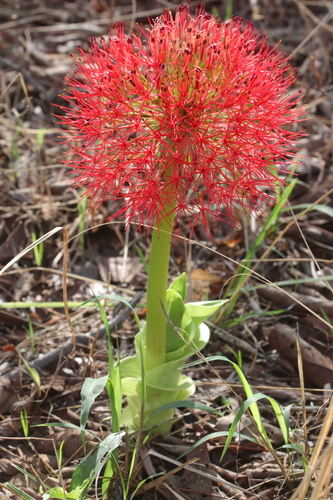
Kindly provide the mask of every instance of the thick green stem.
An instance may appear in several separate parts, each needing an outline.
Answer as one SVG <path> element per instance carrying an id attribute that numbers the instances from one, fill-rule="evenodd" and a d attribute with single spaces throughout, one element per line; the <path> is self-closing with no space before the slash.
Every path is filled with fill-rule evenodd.
<path id="1" fill-rule="evenodd" d="M 161 303 L 165 308 L 166 302 L 166 292 L 167 286 L 171 241 L 174 219 L 174 212 L 170 215 L 162 219 L 158 229 L 154 229 L 153 233 L 149 265 L 147 297 L 146 336 L 146 369 L 148 370 L 165 363 L 166 345 L 166 318 Z"/>

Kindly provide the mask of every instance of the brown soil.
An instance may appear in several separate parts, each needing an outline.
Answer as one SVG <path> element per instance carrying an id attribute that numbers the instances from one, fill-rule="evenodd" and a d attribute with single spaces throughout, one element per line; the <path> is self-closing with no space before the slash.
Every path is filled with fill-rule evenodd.
<path id="1" fill-rule="evenodd" d="M 0 0 L 0 263 L 2 267 L 30 245 L 33 237 L 40 237 L 57 227 L 63 228 L 46 238 L 39 257 L 31 248 L 0 276 L 0 480 L 16 486 L 37 499 L 43 498 L 38 484 L 14 467 L 19 466 L 47 486 L 68 485 L 78 462 L 84 455 L 79 430 L 57 427 L 35 427 L 46 422 L 80 424 L 80 391 L 85 378 L 105 375 L 108 370 L 107 341 L 96 302 L 84 308 L 35 307 L 34 302 L 55 302 L 68 301 L 83 302 L 103 293 L 119 294 L 133 304 L 144 320 L 146 274 L 135 247 L 147 258 L 150 241 L 133 226 L 125 236 L 123 222 L 102 225 L 112 210 L 106 202 L 99 210 L 88 209 L 68 185 L 67 167 L 63 164 L 65 148 L 53 115 L 59 112 L 64 75 L 74 66 L 68 53 L 76 53 L 78 44 L 86 48 L 90 37 L 103 35 L 114 22 L 124 21 L 126 29 L 146 21 L 146 15 L 158 15 L 169 2 L 152 0 L 138 2 L 97 0 L 52 1 Z M 266 399 L 259 403 L 272 451 L 250 440 L 259 433 L 248 415 L 243 420 L 243 431 L 249 438 L 234 439 L 221 461 L 225 437 L 212 438 L 180 459 L 180 455 L 209 433 L 228 430 L 236 413 L 247 396 L 233 368 L 220 360 L 188 370 L 197 383 L 195 400 L 221 410 L 221 417 L 195 409 L 180 409 L 171 435 L 151 438 L 140 450 L 139 461 L 129 484 L 132 493 L 141 480 L 150 477 L 139 491 L 137 498 L 158 499 L 289 499 L 304 475 L 303 464 L 309 461 L 325 417 L 333 383 L 333 292 L 330 284 L 333 277 L 333 175 L 332 171 L 333 33 L 333 0 L 234 0 L 232 13 L 253 21 L 258 29 L 264 31 L 273 45 L 279 42 L 299 74 L 294 90 L 302 89 L 308 109 L 307 121 L 302 125 L 308 134 L 300 144 L 303 161 L 295 167 L 299 179 L 289 201 L 294 211 L 286 207 L 248 265 L 279 288 L 264 285 L 253 276 L 247 280 L 230 315 L 225 314 L 212 325 L 212 340 L 203 355 L 222 354 L 235 361 L 234 353 L 241 353 L 244 372 L 253 390 L 274 398 L 284 408 L 291 404 L 290 417 L 292 450 L 278 449 L 283 443 L 273 410 Z M 240 231 L 221 225 L 212 227 L 213 241 L 208 240 L 205 228 L 195 227 L 195 235 L 204 246 L 174 238 L 170 278 L 186 270 L 191 276 L 193 299 L 224 297 L 241 261 L 263 227 L 265 220 L 252 222 L 244 217 Z M 122 356 L 132 353 L 136 325 L 129 308 L 110 305 L 105 308 L 110 322 L 112 342 Z M 86 428 L 102 439 L 110 432 L 108 396 L 103 392 L 94 405 Z M 125 474 L 130 442 L 121 446 L 118 463 Z M 225 3 L 207 1 L 207 10 L 225 16 Z M 33 382 L 25 367 L 23 359 L 40 374 L 40 385 Z M 116 474 L 112 498 L 123 499 Z M 55 454 L 64 440 L 61 474 Z M 0 485 L 0 498 L 19 498 L 9 491 Z M 29 423 L 28 438 L 24 434 L 21 421 Z M 88 436 L 88 450 L 96 440 Z M 182 236 L 190 234 L 184 222 Z M 124 260 L 124 245 L 128 245 L 128 257 Z M 64 247 L 65 229 L 70 240 Z M 14 302 L 33 303 L 28 308 Z M 303 375 L 298 367 L 302 358 Z M 155 474 L 164 473 L 163 481 Z"/>

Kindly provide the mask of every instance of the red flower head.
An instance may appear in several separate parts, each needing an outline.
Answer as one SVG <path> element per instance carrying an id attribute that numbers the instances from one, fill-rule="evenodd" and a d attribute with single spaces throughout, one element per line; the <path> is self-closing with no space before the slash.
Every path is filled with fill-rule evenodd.
<path id="1" fill-rule="evenodd" d="M 272 165 L 287 161 L 295 151 L 294 142 L 299 134 L 286 130 L 285 126 L 298 120 L 303 111 L 294 107 L 296 99 L 286 92 L 295 79 L 287 57 L 266 44 L 266 38 L 256 33 L 252 23 L 243 24 L 243 20 L 238 18 L 222 23 L 199 7 L 193 19 L 190 15 L 188 6 L 181 6 L 173 17 L 169 11 L 152 21 L 149 28 L 129 37 L 121 24 L 114 26 L 115 35 L 99 41 L 92 39 L 88 53 L 79 48 L 80 55 L 73 76 L 67 76 L 68 93 L 64 97 L 73 107 L 65 108 L 66 114 L 62 121 L 69 126 L 72 136 L 68 140 L 75 155 L 68 162 L 78 174 L 74 183 L 87 188 L 86 194 L 97 204 L 112 199 L 117 207 L 113 217 L 126 214 L 128 223 L 136 219 L 139 223 L 158 224 L 166 209 L 177 214 L 185 214 L 193 225 L 197 219 L 206 224 L 209 213 L 218 219 L 232 218 L 233 206 L 240 205 L 248 212 L 261 200 L 273 200 L 264 190 L 276 188 L 277 179 L 271 172 Z"/>

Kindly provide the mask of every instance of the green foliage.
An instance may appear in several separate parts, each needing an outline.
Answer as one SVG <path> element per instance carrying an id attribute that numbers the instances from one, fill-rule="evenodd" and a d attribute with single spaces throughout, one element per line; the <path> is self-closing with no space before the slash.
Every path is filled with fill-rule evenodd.
<path id="1" fill-rule="evenodd" d="M 293 460 L 291 456 L 296 455 L 298 459 L 300 456 L 300 458 L 305 475 L 308 468 L 308 459 L 307 455 L 305 451 L 304 443 L 289 443 L 280 447 L 279 450 L 284 450 L 288 453 L 290 464 Z"/>
<path id="2" fill-rule="evenodd" d="M 333 208 L 328 205 L 318 204 L 315 205 L 307 203 L 303 203 L 303 204 L 294 205 L 291 207 L 293 211 L 300 210 L 304 210 L 309 208 L 312 207 L 309 211 L 317 211 L 329 216 L 329 217 L 333 218 Z M 282 209 L 282 211 L 284 211 L 291 210 L 287 207 Z"/>
<path id="3" fill-rule="evenodd" d="M 52 301 L 48 302 L 38 302 L 30 301 L 32 302 L 24 301 L 22 302 L 8 302 L 0 304 L 0 308 L 6 309 L 27 308 L 32 308 L 30 307 L 39 308 L 64 308 L 65 306 L 63 301 L 59 301 L 55 302 Z M 91 302 L 95 299 L 91 299 L 85 302 L 77 301 L 68 301 L 67 306 L 71 309 L 75 309 L 83 307 L 91 307 Z M 107 305 L 114 305 L 114 302 L 112 302 Z"/>
<path id="4" fill-rule="evenodd" d="M 47 490 L 43 495 L 43 500 L 53 499 L 68 500 L 85 500 L 87 494 L 93 483 L 99 476 L 109 457 L 119 446 L 124 433 L 112 433 L 91 450 L 75 469 L 70 485 L 69 492 L 65 491 L 63 487 L 60 486 L 52 488 L 47 488 Z M 32 498 L 25 497 L 22 491 L 16 488 L 18 494 L 27 500 Z M 15 492 L 14 487 L 5 483 L 8 488 Z M 97 385 L 94 389 L 97 395 Z M 86 407 L 89 405 L 86 397 Z M 82 418 L 84 422 L 85 417 Z"/>
<path id="5" fill-rule="evenodd" d="M 21 354 L 18 352 L 19 355 L 25 366 L 26 367 L 29 374 L 33 381 L 36 391 L 36 396 L 38 400 L 41 396 L 41 382 L 39 373 L 35 368 L 31 367 Z"/>
<path id="6" fill-rule="evenodd" d="M 57 452 L 57 459 L 59 471 L 60 471 L 62 467 L 63 455 L 63 447 L 65 442 L 63 439 L 60 444 L 59 448 Z"/>
<path id="7" fill-rule="evenodd" d="M 138 255 L 140 259 L 141 263 L 143 266 L 147 274 L 148 274 L 149 268 L 149 266 L 147 262 L 141 249 L 137 244 L 135 247 L 135 248 Z"/>
<path id="8" fill-rule="evenodd" d="M 34 500 L 36 499 L 32 497 L 28 494 L 21 490 L 17 487 L 8 483 L 4 483 L 5 486 L 8 490 L 17 495 L 25 500 Z"/>
<path id="9" fill-rule="evenodd" d="M 89 480 L 87 479 L 73 491 L 67 492 L 62 487 L 58 487 L 50 488 L 47 492 L 42 495 L 42 500 L 54 499 L 67 500 L 84 500 L 85 498 L 86 488 L 89 484 Z"/>
<path id="10" fill-rule="evenodd" d="M 37 266 L 42 266 L 43 257 L 44 249 L 44 244 L 43 240 L 39 243 L 34 245 L 33 248 L 34 255 Z M 33 244 L 37 242 L 37 236 L 34 230 L 31 234 Z M 42 233 L 40 233 L 40 238 L 42 237 Z"/>
<path id="11" fill-rule="evenodd" d="M 244 285 L 251 273 L 251 261 L 258 250 L 269 233 L 275 230 L 278 224 L 281 213 L 297 182 L 297 178 L 293 178 L 282 192 L 277 201 L 261 232 L 259 234 L 249 250 L 248 251 L 241 265 L 236 272 L 236 276 L 232 280 L 228 289 L 227 296 L 231 296 L 227 306 L 223 312 L 223 318 L 225 319 L 230 316 L 237 302 L 240 293 L 244 291 Z"/>
<path id="12" fill-rule="evenodd" d="M 119 361 L 119 355 L 117 358 L 116 362 L 114 362 L 113 350 L 108 319 L 104 308 L 99 299 L 96 298 L 97 303 L 99 308 L 104 327 L 105 327 L 108 344 L 109 364 L 109 374 L 106 380 L 105 387 L 107 391 L 109 399 L 112 422 L 112 430 L 115 434 L 120 430 L 120 420 L 122 405 L 122 388 Z M 102 482 L 102 497 L 105 498 L 115 471 L 117 467 L 117 450 L 116 448 L 109 458 L 106 465 Z"/>
<path id="13" fill-rule="evenodd" d="M 86 495 L 96 478 L 98 478 L 110 455 L 115 449 L 119 447 L 121 440 L 125 433 L 121 432 L 119 433 L 113 433 L 109 435 L 91 451 L 88 454 L 80 463 L 75 470 L 73 474 L 70 486 L 70 492 L 79 491 L 80 493 L 77 500 L 84 500 Z"/>
<path id="14" fill-rule="evenodd" d="M 33 325 L 32 320 L 31 322 L 29 315 L 28 318 L 28 333 L 30 341 L 31 349 L 34 350 L 35 350 L 35 334 Z"/>
<path id="15" fill-rule="evenodd" d="M 174 281 L 167 291 L 165 314 L 167 318 L 167 340 L 166 359 L 165 363 L 145 372 L 145 385 L 142 381 L 143 373 L 143 357 L 145 350 L 145 324 L 135 338 L 136 355 L 120 360 L 123 393 L 127 396 L 128 407 L 122 413 L 122 424 L 131 431 L 139 429 L 142 403 L 145 407 L 145 420 L 143 424 L 145 429 L 154 427 L 153 432 L 165 433 L 170 430 L 174 413 L 174 405 L 161 412 L 156 412 L 160 408 L 176 402 L 185 400 L 195 392 L 195 384 L 191 378 L 182 374 L 181 369 L 189 356 L 199 351 L 207 344 L 210 334 L 208 326 L 203 322 L 218 311 L 225 301 L 215 301 L 184 303 L 186 296 L 186 277 L 185 272 Z M 144 399 L 141 393 L 144 385 L 146 392 Z M 157 330 L 156 335 L 160 334 Z"/>
<path id="16" fill-rule="evenodd" d="M 25 500 L 35 500 L 35 499 L 25 492 L 21 490 L 17 487 L 7 482 L 2 485 L 6 488 L 6 489 L 17 495 Z M 17 465 L 13 463 L 12 465 L 20 472 L 27 476 L 28 477 L 32 480 L 36 482 L 36 484 L 40 484 L 40 480 Z M 47 489 L 47 487 L 43 485 L 43 489 Z"/>
<path id="17" fill-rule="evenodd" d="M 31 251 L 36 245 L 41 243 L 47 239 L 54 234 L 63 229 L 62 227 L 56 227 L 44 235 L 42 236 L 37 240 L 29 245 L 23 250 L 20 252 L 3 267 L 0 271 L 0 275 L 4 274 L 7 270 L 9 268 L 22 257 L 27 253 Z"/>
<path id="18" fill-rule="evenodd" d="M 236 362 L 240 369 L 243 365 L 242 354 L 242 353 L 239 349 L 237 352 L 228 346 L 228 350 L 233 354 L 236 360 Z"/>
<path id="19" fill-rule="evenodd" d="M 202 403 L 196 401 L 185 400 L 181 401 L 172 402 L 166 405 L 161 407 L 153 412 L 151 415 L 152 416 L 157 413 L 163 412 L 163 411 L 176 408 L 190 408 L 202 411 L 220 416 L 222 416 L 221 412 Z"/>
<path id="20" fill-rule="evenodd" d="M 227 0 L 226 5 L 225 21 L 226 20 L 231 19 L 233 14 L 233 0 Z"/>
<path id="21" fill-rule="evenodd" d="M 332 325 L 332 327 L 330 327 L 330 332 L 332 336 L 333 334 L 333 327 L 332 322 L 324 309 L 321 308 L 320 310 L 323 316 L 326 321 L 326 322 L 328 325 Z"/>
<path id="22" fill-rule="evenodd" d="M 96 397 L 100 395 L 104 388 L 108 378 L 108 375 L 100 378 L 96 379 L 88 377 L 84 382 L 81 390 L 81 394 L 82 402 L 80 416 L 80 426 L 81 430 L 82 442 L 84 449 L 86 449 L 85 436 L 84 430 L 87 422 L 89 412 L 93 403 L 95 402 Z"/>
<path id="23" fill-rule="evenodd" d="M 77 193 L 76 191 L 75 194 L 77 198 L 77 209 L 79 220 L 79 236 L 81 255 L 83 255 L 85 244 L 84 234 L 85 230 L 85 219 L 87 208 L 87 197 L 83 196 L 80 197 Z"/>
<path id="24" fill-rule="evenodd" d="M 46 130 L 43 126 L 42 128 L 38 130 L 38 132 L 36 136 L 36 143 L 38 148 L 41 149 L 43 148 L 45 138 Z"/>
<path id="25" fill-rule="evenodd" d="M 212 356 L 205 359 L 208 362 L 217 360 L 230 363 L 236 371 L 239 377 L 245 392 L 247 399 L 240 407 L 230 428 L 227 433 L 215 433 L 207 435 L 190 448 L 186 453 L 197 447 L 204 441 L 218 437 L 227 435 L 227 437 L 221 458 L 223 458 L 236 432 L 237 426 L 248 409 L 256 426 L 261 440 L 251 439 L 272 452 L 273 448 L 267 435 L 257 402 L 263 399 L 267 399 L 271 405 L 282 433 L 285 444 L 289 443 L 289 426 L 291 404 L 284 411 L 276 400 L 261 393 L 254 394 L 251 387 L 241 369 L 238 365 L 227 358 L 223 356 Z M 185 365 L 188 367 L 204 362 L 200 360 Z M 247 435 L 245 439 L 250 439 Z"/>
<path id="26" fill-rule="evenodd" d="M 63 500 L 69 499 L 76 500 L 85 500 L 88 491 L 100 475 L 102 470 L 120 445 L 124 432 L 110 433 L 104 440 L 99 442 L 85 457 L 76 468 L 72 477 L 69 494 L 60 487 L 48 489 L 43 496 L 43 500 L 47 500 L 50 498 L 55 498 Z M 88 415 L 92 405 L 107 383 L 108 376 L 97 379 L 87 378 L 84 383 L 81 391 L 82 403 L 80 415 L 80 426 L 68 423 L 61 423 L 57 422 L 53 423 L 41 424 L 38 426 L 55 426 L 75 429 L 79 429 L 81 432 L 83 446 L 85 447 L 85 427 L 88 419 Z"/>
<path id="27" fill-rule="evenodd" d="M 28 417 L 27 413 L 26 408 L 23 408 L 23 411 L 20 412 L 20 417 L 23 434 L 26 438 L 29 438 L 29 424 Z"/>
<path id="28" fill-rule="evenodd" d="M 104 308 L 101 303 L 101 299 L 123 302 L 126 306 L 131 307 L 129 302 L 119 296 L 106 294 L 99 297 L 95 297 L 83 305 L 93 301 L 97 302 L 106 331 L 109 344 L 109 374 L 96 379 L 88 377 L 84 382 L 81 391 L 81 397 L 80 426 L 67 423 L 50 423 L 41 425 L 62 427 L 80 430 L 84 450 L 86 450 L 86 432 L 94 433 L 86 430 L 90 409 L 105 387 L 108 393 L 112 418 L 112 433 L 94 447 L 79 464 L 75 470 L 72 478 L 69 494 L 60 487 L 48 489 L 44 495 L 43 500 L 51 498 L 78 500 L 84 500 L 94 481 L 98 479 L 104 467 L 104 477 L 102 481 L 102 496 L 104 497 L 115 471 L 118 466 L 117 449 L 125 432 L 119 432 L 122 400 L 121 382 L 119 364 L 119 360 L 114 363 L 112 345 L 110 339 L 110 332 L 108 319 Z M 59 461 L 61 464 L 61 449 L 60 449 Z M 138 324 L 140 319 L 135 314 Z"/>

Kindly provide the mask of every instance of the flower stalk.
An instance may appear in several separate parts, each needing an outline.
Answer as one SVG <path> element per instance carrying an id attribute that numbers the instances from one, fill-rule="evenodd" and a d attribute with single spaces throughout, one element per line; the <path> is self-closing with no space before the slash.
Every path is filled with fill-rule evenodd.
<path id="1" fill-rule="evenodd" d="M 174 219 L 174 211 L 168 216 L 162 218 L 158 228 L 153 228 L 153 233 L 150 254 L 147 291 L 146 339 L 146 369 L 150 370 L 164 363 L 165 363 L 166 345 L 166 328 L 167 320 L 165 315 L 166 305 L 166 293 L 168 282 L 168 274 L 171 244 L 171 238 Z"/>
<path id="2" fill-rule="evenodd" d="M 128 37 L 122 24 L 117 24 L 108 39 L 92 40 L 88 51 L 79 50 L 75 71 L 66 78 L 68 90 L 64 97 L 68 102 L 62 122 L 69 126 L 68 142 L 74 154 L 69 156 L 68 163 L 77 175 L 72 183 L 86 188 L 85 194 L 96 206 L 107 200 L 114 204 L 110 219 L 126 216 L 127 228 L 134 221 L 147 227 L 153 227 L 147 291 L 147 320 L 135 339 L 136 354 L 121 361 L 122 388 L 129 404 L 122 413 L 122 423 L 131 429 L 138 429 L 143 397 L 145 405 L 145 426 L 157 425 L 158 431 L 167 431 L 172 424 L 160 427 L 162 419 L 172 418 L 173 410 L 154 415 L 160 407 L 188 397 L 194 393 L 194 382 L 180 371 L 188 355 L 203 348 L 209 340 L 209 330 L 204 321 L 219 309 L 223 301 L 186 304 L 186 277 L 182 275 L 167 289 L 171 236 L 176 221 L 184 216 L 193 230 L 197 224 L 203 224 L 208 231 L 211 219 L 235 225 L 239 208 L 248 214 L 259 213 L 274 202 L 274 194 L 283 183 L 281 176 L 288 173 L 287 164 L 295 160 L 295 140 L 303 135 L 290 126 L 299 120 L 306 110 L 295 106 L 301 97 L 288 91 L 296 78 L 287 55 L 266 43 L 267 39 L 255 31 L 254 25 L 237 18 L 223 22 L 206 13 L 204 5 L 199 6 L 192 18 L 189 4 L 178 7 L 174 16 L 169 10 L 150 22 L 150 27 Z M 174 332 L 178 329 L 185 337 L 186 343 Z"/>

